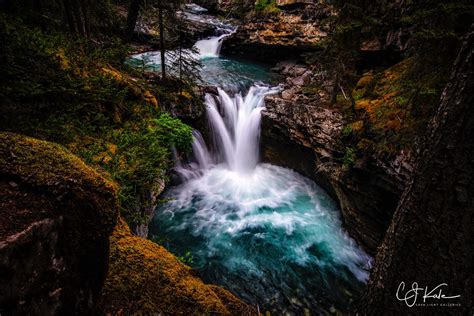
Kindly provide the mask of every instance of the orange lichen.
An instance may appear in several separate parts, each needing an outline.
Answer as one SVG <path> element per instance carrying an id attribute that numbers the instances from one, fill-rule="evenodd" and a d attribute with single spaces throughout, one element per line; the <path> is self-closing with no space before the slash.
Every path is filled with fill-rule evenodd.
<path id="1" fill-rule="evenodd" d="M 385 131 L 391 130 L 396 132 L 411 123 L 403 120 L 410 117 L 407 114 L 408 109 L 406 103 L 402 102 L 403 98 L 402 93 L 401 82 L 411 64 L 411 60 L 407 59 L 396 65 L 375 76 L 371 73 L 365 74 L 361 77 L 354 90 L 353 95 L 355 99 L 355 109 L 364 111 L 369 122 L 376 130 Z"/>
<path id="2" fill-rule="evenodd" d="M 124 87 L 128 88 L 131 93 L 135 96 L 141 99 L 147 103 L 153 105 L 154 109 L 158 109 L 158 102 L 156 98 L 150 91 L 139 85 L 137 81 L 133 78 L 119 71 L 110 65 L 106 67 L 102 67 L 101 70 L 102 72 L 115 80 Z"/>
<path id="3" fill-rule="evenodd" d="M 117 152 L 117 146 L 114 144 L 107 144 L 106 146 L 106 150 L 98 153 L 92 157 L 92 161 L 95 163 L 100 163 L 107 164 L 111 161 L 112 161 L 114 157 Z"/>
<path id="4" fill-rule="evenodd" d="M 158 109 L 158 103 L 155 97 L 147 90 L 143 92 L 143 97 L 145 101 L 151 104 L 152 104 L 155 109 Z"/>
<path id="5" fill-rule="evenodd" d="M 205 284 L 193 274 L 191 269 L 180 262 L 164 248 L 150 241 L 132 235 L 126 223 L 120 219 L 110 240 L 111 244 L 110 255 L 110 267 L 102 297 L 101 306 L 105 313 L 117 314 L 124 310 L 131 314 L 139 313 L 143 314 L 186 315 L 249 315 L 256 314 L 253 310 L 230 293 L 219 287 Z"/>

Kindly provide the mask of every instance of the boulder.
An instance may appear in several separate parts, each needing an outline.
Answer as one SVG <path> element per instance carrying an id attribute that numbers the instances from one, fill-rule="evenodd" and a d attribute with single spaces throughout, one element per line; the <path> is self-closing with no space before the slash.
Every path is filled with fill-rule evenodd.
<path id="1" fill-rule="evenodd" d="M 59 145 L 11 133 L 0 133 L 0 315 L 85 315 L 92 314 L 107 272 L 108 262 L 109 236 L 115 226 L 118 210 L 116 186 Z"/>

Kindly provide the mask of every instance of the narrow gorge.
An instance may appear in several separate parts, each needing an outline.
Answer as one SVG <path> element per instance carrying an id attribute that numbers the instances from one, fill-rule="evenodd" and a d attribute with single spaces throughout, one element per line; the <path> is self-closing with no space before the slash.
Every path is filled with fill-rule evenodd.
<path id="1" fill-rule="evenodd" d="M 376 1 L 222 0 L 172 1 L 114 0 L 106 1 L 0 0 L 1 77 L 0 87 L 0 315 L 234 315 L 472 315 L 472 235 L 472 127 L 473 41 L 474 6 L 468 1 Z"/>

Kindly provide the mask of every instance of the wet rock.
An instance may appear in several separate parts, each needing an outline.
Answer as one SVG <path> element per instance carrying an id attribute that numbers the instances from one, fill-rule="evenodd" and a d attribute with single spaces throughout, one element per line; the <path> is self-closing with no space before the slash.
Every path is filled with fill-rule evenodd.
<path id="1" fill-rule="evenodd" d="M 311 71 L 307 71 L 302 74 L 302 75 L 292 79 L 291 80 L 292 85 L 298 86 L 302 86 L 309 83 L 311 79 L 311 75 L 312 75 Z M 297 70 L 299 70 L 298 68 Z M 298 71 L 297 73 L 299 73 Z"/>

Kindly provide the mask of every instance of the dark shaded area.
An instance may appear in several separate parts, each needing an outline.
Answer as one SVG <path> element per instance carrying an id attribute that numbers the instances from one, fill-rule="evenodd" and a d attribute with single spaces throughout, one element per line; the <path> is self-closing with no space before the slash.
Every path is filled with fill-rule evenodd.
<path id="1" fill-rule="evenodd" d="M 85 165 L 77 158 L 68 153 L 57 145 L 9 133 L 0 133 L 0 206 L 0 236 L 2 240 L 0 246 L 0 313 L 7 315 L 31 315 L 76 314 L 87 315 L 92 314 L 108 270 L 108 259 L 109 237 L 115 224 L 118 212 L 115 187 Z"/>
<path id="2" fill-rule="evenodd" d="M 396 315 L 409 311 L 413 313 L 441 312 L 446 315 L 472 314 L 473 306 L 474 280 L 473 276 L 474 238 L 473 218 L 474 212 L 474 163 L 472 158 L 474 154 L 474 113 L 472 109 L 474 101 L 474 33 L 471 32 L 466 38 L 454 66 L 452 76 L 444 91 L 438 108 L 435 115 L 430 123 L 420 148 L 415 171 L 401 199 L 383 243 L 378 252 L 366 295 L 361 304 L 361 310 L 364 314 L 375 315 L 385 314 Z M 399 286 L 402 281 L 406 283 L 406 289 L 402 289 L 399 297 L 403 297 L 414 281 L 421 288 L 428 287 L 428 292 L 444 282 L 448 285 L 440 287 L 445 296 L 461 296 L 451 300 L 427 298 L 426 303 L 443 304 L 460 304 L 452 307 L 428 307 L 415 305 L 425 303 L 421 298 L 417 300 L 414 307 L 410 309 L 405 303 L 394 298 Z"/>

